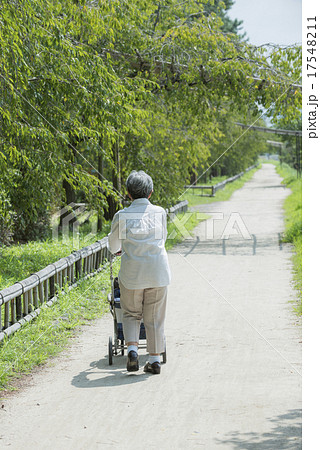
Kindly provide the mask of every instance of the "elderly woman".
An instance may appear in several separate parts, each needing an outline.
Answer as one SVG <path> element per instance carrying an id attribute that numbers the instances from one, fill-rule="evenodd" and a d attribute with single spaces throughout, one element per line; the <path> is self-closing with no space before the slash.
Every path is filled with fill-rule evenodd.
<path id="1" fill-rule="evenodd" d="M 167 234 L 166 219 L 166 213 L 164 209 L 151 203 L 149 199 L 153 191 L 153 182 L 150 176 L 142 171 L 132 171 L 126 182 L 126 187 L 133 204 L 116 213 L 113 219 L 110 233 L 108 237 L 110 251 L 115 254 L 122 250 L 121 266 L 119 274 L 119 282 L 121 295 L 120 300 L 123 313 L 123 330 L 128 350 L 127 363 L 127 370 L 131 372 L 139 370 L 138 353 L 138 348 L 140 329 L 140 324 L 142 317 L 146 329 L 147 347 L 149 354 L 148 361 L 143 370 L 154 374 L 160 374 L 160 355 L 165 349 L 164 325 L 167 296 L 167 288 L 171 278 L 165 244 Z"/>

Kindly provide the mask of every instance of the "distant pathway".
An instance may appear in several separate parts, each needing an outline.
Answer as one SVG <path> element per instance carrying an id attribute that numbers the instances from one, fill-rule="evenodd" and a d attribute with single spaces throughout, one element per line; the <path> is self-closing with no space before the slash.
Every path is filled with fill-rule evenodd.
<path id="1" fill-rule="evenodd" d="M 294 291 L 291 286 L 291 247 L 280 243 L 279 237 L 283 229 L 283 201 L 290 191 L 281 185 L 281 180 L 272 165 L 265 164 L 243 188 L 235 192 L 229 201 L 198 207 L 209 214 L 215 213 L 215 220 L 202 222 L 195 231 L 195 237 L 175 247 L 169 256 L 173 274 L 166 326 L 168 363 L 164 365 L 160 376 L 149 376 L 140 372 L 130 375 L 125 372 L 125 357 L 116 358 L 115 366 L 109 367 L 106 359 L 108 334 L 112 334 L 113 323 L 109 316 L 86 327 L 71 349 L 33 376 L 31 385 L 5 402 L 0 412 L 0 447 L 15 449 L 134 449 L 262 449 L 301 449 L 301 332 L 300 321 L 293 312 Z M 233 229 L 252 239 L 243 239 L 239 234 L 232 236 L 232 213 Z M 220 240 L 223 230 L 229 234 L 229 239 Z M 147 358 L 141 350 L 141 367 Z"/>

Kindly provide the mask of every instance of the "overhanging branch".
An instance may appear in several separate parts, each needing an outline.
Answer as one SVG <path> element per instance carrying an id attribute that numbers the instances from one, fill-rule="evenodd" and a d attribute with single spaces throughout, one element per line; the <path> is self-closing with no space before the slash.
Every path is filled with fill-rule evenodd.
<path id="1" fill-rule="evenodd" d="M 188 65 L 170 61 L 172 62 L 156 59 L 154 58 L 152 61 L 142 57 L 142 56 L 136 49 L 136 55 L 130 54 L 108 49 L 103 49 L 102 57 L 107 53 L 115 60 L 126 60 L 134 70 L 142 72 L 144 71 L 151 72 L 158 74 L 168 71 L 174 74 L 180 73 L 189 69 Z M 206 84 L 215 81 L 205 69 L 203 65 L 200 65 L 198 69 L 201 80 Z M 287 81 L 268 81 L 265 79 L 254 76 L 247 75 L 246 78 L 262 83 L 265 85 L 271 84 L 284 85 Z M 292 89 L 302 89 L 302 85 L 294 83 L 289 83 Z M 229 61 L 230 58 L 219 61 L 222 65 L 225 61 Z M 239 57 L 242 61 L 245 58 Z"/>

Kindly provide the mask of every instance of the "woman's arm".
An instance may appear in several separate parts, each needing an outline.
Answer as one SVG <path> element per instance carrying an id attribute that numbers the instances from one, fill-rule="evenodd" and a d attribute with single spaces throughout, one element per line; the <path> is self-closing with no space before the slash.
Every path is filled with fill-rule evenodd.
<path id="1" fill-rule="evenodd" d="M 108 249 L 109 249 L 111 253 L 115 254 L 119 252 L 121 252 L 121 241 L 119 237 L 119 215 L 120 214 L 116 213 L 113 219 L 111 226 L 111 231 L 108 235 Z"/>

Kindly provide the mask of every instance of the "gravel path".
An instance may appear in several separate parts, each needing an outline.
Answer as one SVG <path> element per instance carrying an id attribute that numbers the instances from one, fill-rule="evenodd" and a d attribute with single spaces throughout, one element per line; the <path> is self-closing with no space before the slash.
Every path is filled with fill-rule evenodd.
<path id="1" fill-rule="evenodd" d="M 283 201 L 290 191 L 282 186 L 273 165 L 265 164 L 243 188 L 235 192 L 230 200 L 198 207 L 216 219 L 203 222 L 196 228 L 194 237 L 175 247 L 169 255 L 174 280 L 170 288 L 166 327 L 168 363 L 163 365 L 160 377 L 142 373 L 127 374 L 125 370 L 125 357 L 117 357 L 114 366 L 109 367 L 107 361 L 107 339 L 114 329 L 110 315 L 85 328 L 70 349 L 34 375 L 29 386 L 3 402 L 5 407 L 0 410 L 0 447 L 15 449 L 134 449 L 276 449 L 301 449 L 301 323 L 293 311 L 294 292 L 291 285 L 291 246 L 280 243 L 279 237 L 283 229 Z M 142 367 L 147 357 L 142 350 L 140 360 Z M 228 239 L 221 239 L 222 232 Z"/>

